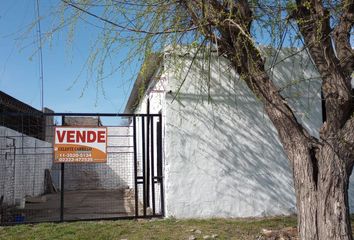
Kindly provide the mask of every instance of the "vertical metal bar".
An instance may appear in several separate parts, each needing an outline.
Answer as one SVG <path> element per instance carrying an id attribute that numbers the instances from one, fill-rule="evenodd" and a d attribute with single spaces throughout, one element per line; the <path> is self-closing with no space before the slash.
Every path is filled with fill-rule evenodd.
<path id="1" fill-rule="evenodd" d="M 162 216 L 165 216 L 164 196 L 164 187 L 163 182 L 164 180 L 163 175 L 163 171 L 160 172 L 162 173 L 161 176 L 160 187 L 161 205 L 161 212 Z M 158 148 L 160 149 L 158 149 L 160 153 L 159 153 L 161 157 L 161 166 L 163 165 L 162 163 L 163 159 L 162 148 L 162 116 L 160 113 L 159 118 L 160 126 L 159 135 L 159 136 L 161 140 L 159 145 Z"/>
<path id="2" fill-rule="evenodd" d="M 154 161 L 154 117 L 151 117 L 151 178 L 152 196 L 152 205 L 153 215 L 155 215 L 155 182 L 154 178 L 155 174 Z"/>
<path id="3" fill-rule="evenodd" d="M 63 222 L 64 220 L 64 170 L 65 168 L 64 163 L 61 163 L 61 187 L 60 204 L 60 221 Z"/>
<path id="4" fill-rule="evenodd" d="M 16 172 L 16 145 L 15 140 L 16 142 L 15 138 L 13 141 L 14 157 L 13 155 L 14 165 L 14 200 L 16 203 L 16 198 L 15 200 L 16 194 L 16 177 L 17 179 Z"/>
<path id="5" fill-rule="evenodd" d="M 142 157 L 143 175 L 143 215 L 146 216 L 146 193 L 145 189 L 146 183 L 146 175 L 145 168 L 146 156 L 145 152 L 146 148 L 145 143 L 145 121 L 144 116 L 141 116 L 142 120 Z"/>
<path id="6" fill-rule="evenodd" d="M 61 179 L 61 184 L 60 191 L 61 189 L 60 196 L 60 221 L 63 222 L 64 220 L 64 188 L 64 171 L 65 167 L 64 163 L 61 163 L 61 176 L 60 181 Z M 65 117 L 66 116 L 62 115 L 62 121 L 61 125 L 64 126 L 65 124 Z"/>
<path id="7" fill-rule="evenodd" d="M 135 217 L 138 217 L 139 214 L 138 209 L 138 191 L 137 174 L 137 147 L 136 130 L 136 117 L 134 114 L 133 119 L 133 139 L 134 157 L 134 174 L 135 198 Z"/>
<path id="8" fill-rule="evenodd" d="M 147 207 L 150 207 L 150 116 L 147 116 L 147 120 L 146 133 L 147 134 L 146 139 L 146 191 Z"/>
<path id="9" fill-rule="evenodd" d="M 160 121 L 157 121 L 156 127 L 157 129 L 157 134 L 156 138 L 157 144 L 157 153 L 156 157 L 157 169 L 156 168 L 157 176 L 160 177 L 162 174 L 162 154 L 160 150 L 160 145 L 162 140 L 161 139 L 161 125 Z M 157 179 L 159 180 L 161 179 Z"/>

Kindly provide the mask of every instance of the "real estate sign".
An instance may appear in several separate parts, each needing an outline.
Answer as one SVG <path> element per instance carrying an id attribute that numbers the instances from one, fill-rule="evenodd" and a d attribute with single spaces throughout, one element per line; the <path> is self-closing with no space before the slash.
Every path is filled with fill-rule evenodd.
<path id="1" fill-rule="evenodd" d="M 55 127 L 54 148 L 54 163 L 103 163 L 107 161 L 107 127 Z"/>

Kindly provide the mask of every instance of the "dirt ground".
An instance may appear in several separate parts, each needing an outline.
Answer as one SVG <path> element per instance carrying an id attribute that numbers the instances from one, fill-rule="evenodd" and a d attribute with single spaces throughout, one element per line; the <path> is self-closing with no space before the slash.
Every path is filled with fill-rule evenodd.
<path id="1" fill-rule="evenodd" d="M 130 216 L 134 216 L 134 196 L 128 189 L 122 189 L 118 190 L 89 190 L 65 191 L 64 196 L 64 220 L 80 220 L 85 219 L 108 218 Z M 60 193 L 53 194 L 49 194 L 45 195 L 46 201 L 35 203 L 26 203 L 24 209 L 17 209 L 13 215 L 18 216 L 22 216 L 22 220 L 25 222 L 58 221 L 60 218 Z"/>

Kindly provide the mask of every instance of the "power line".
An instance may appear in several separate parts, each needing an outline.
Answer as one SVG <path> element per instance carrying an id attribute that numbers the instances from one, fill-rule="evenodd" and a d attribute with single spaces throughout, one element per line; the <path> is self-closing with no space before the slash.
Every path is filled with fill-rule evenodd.
<path id="1" fill-rule="evenodd" d="M 36 6 L 37 20 L 37 37 L 39 53 L 39 61 L 40 79 L 41 86 L 40 91 L 40 103 L 42 111 L 44 111 L 44 85 L 43 66 L 43 60 L 42 45 L 41 26 L 40 21 L 40 17 L 39 0 L 36 0 L 35 2 Z"/>

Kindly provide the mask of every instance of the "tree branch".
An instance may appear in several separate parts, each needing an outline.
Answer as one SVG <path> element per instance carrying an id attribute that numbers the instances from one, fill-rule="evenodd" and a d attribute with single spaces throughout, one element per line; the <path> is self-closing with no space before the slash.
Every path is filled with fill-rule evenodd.
<path id="1" fill-rule="evenodd" d="M 214 28 L 218 30 L 220 34 L 218 44 L 221 48 L 236 70 L 236 71 L 245 82 L 252 92 L 263 102 L 266 112 L 277 129 L 281 140 L 285 149 L 289 152 L 293 152 L 297 148 L 305 149 L 316 142 L 297 120 L 292 110 L 285 99 L 281 96 L 278 89 L 269 77 L 265 70 L 264 60 L 259 50 L 256 46 L 250 33 L 250 28 L 252 21 L 252 13 L 248 1 L 238 1 L 232 9 L 237 12 L 230 12 L 224 8 L 220 14 L 220 8 L 222 7 L 217 0 L 208 0 L 208 11 L 206 16 Z M 194 1 L 186 10 L 193 16 L 197 13 L 201 13 L 201 8 L 202 4 L 199 4 Z M 192 17 L 196 26 L 200 20 L 199 15 Z"/>
<path id="2" fill-rule="evenodd" d="M 290 15 L 293 15 L 297 21 L 305 42 L 308 47 L 317 68 L 322 78 L 322 90 L 325 98 L 327 122 L 321 130 L 322 138 L 325 138 L 333 136 L 341 129 L 350 116 L 352 106 L 351 89 L 350 85 L 348 85 L 348 77 L 340 66 L 339 60 L 336 55 L 333 46 L 332 41 L 330 36 L 333 31 L 330 25 L 330 15 L 328 10 L 323 5 L 322 1 L 313 0 L 309 1 L 301 0 L 297 0 L 297 9 Z"/>
<path id="3" fill-rule="evenodd" d="M 200 26 L 196 26 L 184 29 L 165 29 L 161 31 L 159 31 L 153 32 L 141 29 L 130 28 L 109 20 L 93 13 L 83 8 L 78 6 L 71 2 L 66 0 L 60 0 L 64 3 L 88 15 L 100 20 L 101 21 L 108 23 L 120 29 L 128 31 L 133 32 L 151 35 L 171 34 L 172 33 L 180 33 L 197 30 Z"/>
<path id="4" fill-rule="evenodd" d="M 346 71 L 346 75 L 349 76 L 352 74 L 354 67 L 354 52 L 351 46 L 350 41 L 350 32 L 353 26 L 354 22 L 354 4 L 352 0 L 343 0 L 342 7 L 341 6 L 342 12 L 338 25 L 335 27 L 334 34 L 334 42 L 336 50 L 337 55 L 339 59 L 341 68 Z M 350 78 L 348 77 L 347 84 L 350 85 Z"/>

